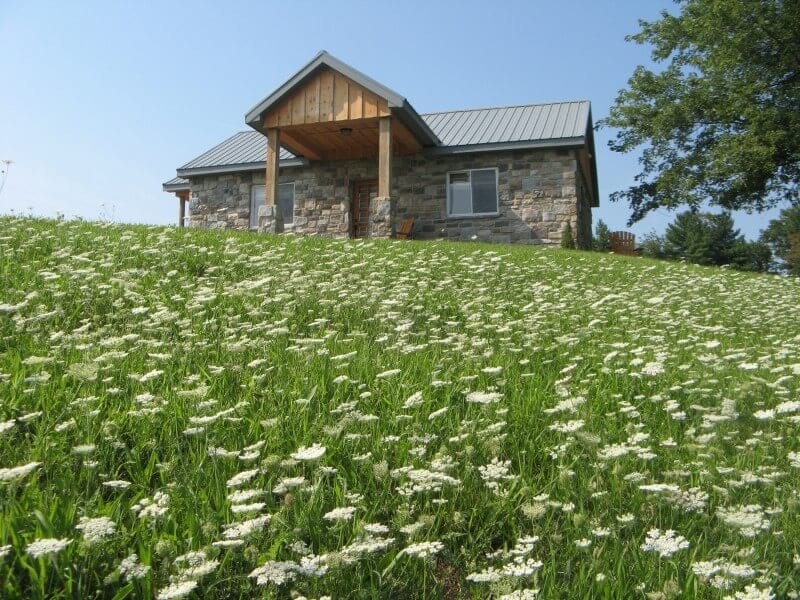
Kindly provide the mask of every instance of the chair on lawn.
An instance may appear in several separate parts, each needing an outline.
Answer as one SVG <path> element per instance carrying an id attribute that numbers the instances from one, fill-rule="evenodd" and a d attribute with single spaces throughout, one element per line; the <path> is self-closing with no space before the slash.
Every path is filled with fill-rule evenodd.
<path id="1" fill-rule="evenodd" d="M 411 239 L 415 219 L 412 217 L 404 220 L 400 227 L 396 233 L 396 239 Z"/>

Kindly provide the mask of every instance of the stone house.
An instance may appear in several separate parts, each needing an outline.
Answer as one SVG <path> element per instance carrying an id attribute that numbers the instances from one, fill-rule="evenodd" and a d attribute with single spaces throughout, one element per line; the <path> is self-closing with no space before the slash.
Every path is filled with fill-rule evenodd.
<path id="1" fill-rule="evenodd" d="M 177 169 L 177 177 L 162 185 L 179 199 L 181 225 L 322 235 L 336 237 L 387 238 L 412 219 L 414 239 L 474 239 L 497 242 L 557 245 L 568 222 L 579 248 L 591 246 L 591 207 L 598 207 L 598 189 L 590 102 L 579 101 L 418 114 L 405 98 L 323 51 L 246 114 L 245 121 L 253 130 L 238 133 Z"/>

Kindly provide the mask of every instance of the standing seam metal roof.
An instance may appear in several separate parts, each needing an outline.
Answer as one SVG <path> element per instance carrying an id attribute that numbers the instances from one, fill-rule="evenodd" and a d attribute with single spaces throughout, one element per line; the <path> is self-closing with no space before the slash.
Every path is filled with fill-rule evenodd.
<path id="1" fill-rule="evenodd" d="M 544 147 L 550 142 L 585 138 L 590 117 L 590 103 L 586 101 L 563 102 L 442 112 L 419 115 L 443 143 L 444 148 L 468 146 L 470 150 L 481 151 L 481 145 L 512 143 L 523 144 L 528 142 Z M 266 160 L 266 150 L 265 137 L 257 131 L 243 131 L 236 134 L 187 163 L 178 169 L 178 175 L 191 175 L 193 170 L 228 167 L 262 165 Z M 290 161 L 296 158 L 293 154 L 282 148 L 280 154 L 281 161 Z"/>

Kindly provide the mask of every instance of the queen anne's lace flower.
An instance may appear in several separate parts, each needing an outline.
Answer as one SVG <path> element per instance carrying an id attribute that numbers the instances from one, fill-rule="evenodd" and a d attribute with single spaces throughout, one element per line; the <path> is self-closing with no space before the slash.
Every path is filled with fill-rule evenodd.
<path id="1" fill-rule="evenodd" d="M 315 443 L 309 447 L 300 447 L 297 452 L 293 453 L 291 457 L 296 460 L 305 461 L 310 461 L 320 459 L 325 453 L 327 449 L 319 444 Z"/>
<path id="2" fill-rule="evenodd" d="M 690 545 L 686 538 L 676 534 L 675 530 L 668 530 L 663 533 L 657 529 L 651 529 L 648 533 L 645 542 L 640 546 L 643 551 L 650 552 L 657 552 L 660 557 L 669 557 L 681 550 L 688 548 Z"/>
<path id="3" fill-rule="evenodd" d="M 37 558 L 48 555 L 53 555 L 58 553 L 65 549 L 73 540 L 67 539 L 44 538 L 33 542 L 26 547 L 26 552 L 34 558 Z"/>

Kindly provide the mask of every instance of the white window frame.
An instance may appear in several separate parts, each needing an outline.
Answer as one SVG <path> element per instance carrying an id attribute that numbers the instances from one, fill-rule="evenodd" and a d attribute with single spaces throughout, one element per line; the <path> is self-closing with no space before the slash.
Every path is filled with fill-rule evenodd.
<path id="1" fill-rule="evenodd" d="M 252 184 L 250 192 L 250 212 L 249 223 L 250 229 L 258 229 L 258 221 L 257 206 L 255 200 L 255 191 L 259 188 L 263 188 L 264 193 L 262 197 L 263 204 L 266 202 L 266 184 Z M 279 187 L 292 185 L 292 191 L 293 209 L 295 206 L 295 182 L 289 182 L 287 183 L 280 183 Z M 284 222 L 284 228 L 290 228 L 294 227 L 294 209 L 293 211 L 292 218 L 292 222 L 287 223 L 285 219 L 285 215 L 283 216 Z"/>
<path id="2" fill-rule="evenodd" d="M 446 200 L 447 204 L 446 209 L 448 218 L 463 218 L 500 216 L 499 191 L 499 170 L 496 166 L 483 168 L 467 169 L 447 172 L 446 177 Z M 479 213 L 474 212 L 457 214 L 451 213 L 451 191 L 450 176 L 454 174 L 460 174 L 467 173 L 469 177 L 470 189 L 470 204 L 472 208 L 472 171 L 486 171 L 493 170 L 495 174 L 495 192 L 496 210 L 491 212 Z"/>

